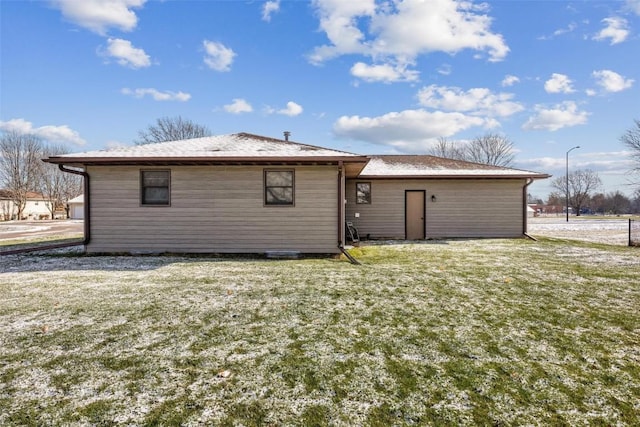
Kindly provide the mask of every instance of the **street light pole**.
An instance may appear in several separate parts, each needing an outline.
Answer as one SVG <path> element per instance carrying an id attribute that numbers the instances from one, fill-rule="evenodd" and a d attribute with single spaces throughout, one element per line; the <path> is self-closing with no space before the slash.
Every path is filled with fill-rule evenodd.
<path id="1" fill-rule="evenodd" d="M 580 148 L 580 146 L 575 146 L 567 151 L 566 154 L 566 222 L 570 221 L 569 220 L 569 168 L 568 164 L 569 154 L 572 150 Z"/>

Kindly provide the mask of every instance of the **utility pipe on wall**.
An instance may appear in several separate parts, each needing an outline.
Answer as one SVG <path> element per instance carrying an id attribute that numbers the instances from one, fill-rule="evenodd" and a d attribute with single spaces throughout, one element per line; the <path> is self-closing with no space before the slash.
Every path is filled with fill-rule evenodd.
<path id="1" fill-rule="evenodd" d="M 338 165 L 338 180 L 337 184 L 338 186 L 337 190 L 338 194 L 337 207 L 337 217 L 338 247 L 343 248 L 345 243 L 344 238 L 344 218 L 343 214 L 344 210 L 343 179 L 343 162 L 339 160 Z"/>

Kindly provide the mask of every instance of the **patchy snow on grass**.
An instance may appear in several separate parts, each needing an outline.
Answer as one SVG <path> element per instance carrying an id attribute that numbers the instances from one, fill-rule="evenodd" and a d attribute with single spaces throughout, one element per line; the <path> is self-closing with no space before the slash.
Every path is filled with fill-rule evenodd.
<path id="1" fill-rule="evenodd" d="M 131 425 L 417 425 L 432 424 L 478 425 L 497 424 L 538 425 L 640 424 L 640 313 L 640 257 L 636 249 L 547 239 L 537 242 L 522 240 L 452 240 L 431 244 L 365 245 L 351 251 L 364 264 L 358 267 L 340 260 L 273 261 L 223 258 L 82 256 L 67 252 L 0 257 L 0 425 L 48 424 L 85 425 L 112 423 Z"/>
<path id="2" fill-rule="evenodd" d="M 567 223 L 566 217 L 537 217 L 528 219 L 528 233 L 534 236 L 541 236 L 575 240 L 616 245 L 628 245 L 629 232 L 628 231 L 628 218 L 605 219 L 603 218 L 598 219 L 572 216 Z"/>

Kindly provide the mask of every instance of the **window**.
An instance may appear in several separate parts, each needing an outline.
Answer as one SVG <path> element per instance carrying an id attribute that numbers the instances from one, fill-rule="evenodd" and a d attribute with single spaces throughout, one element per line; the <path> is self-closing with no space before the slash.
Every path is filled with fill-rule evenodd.
<path id="1" fill-rule="evenodd" d="M 360 182 L 356 184 L 356 204 L 371 204 L 371 182 Z"/>
<path id="2" fill-rule="evenodd" d="M 264 170 L 265 201 L 265 205 L 292 206 L 294 205 L 294 170 Z"/>
<path id="3" fill-rule="evenodd" d="M 148 170 L 146 171 L 141 171 L 141 205 L 162 206 L 170 206 L 170 171 L 164 170 Z"/>

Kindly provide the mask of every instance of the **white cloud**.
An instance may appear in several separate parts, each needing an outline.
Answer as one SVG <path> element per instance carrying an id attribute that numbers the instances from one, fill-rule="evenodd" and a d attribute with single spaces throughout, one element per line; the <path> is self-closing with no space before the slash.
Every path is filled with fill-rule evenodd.
<path id="1" fill-rule="evenodd" d="M 550 40 L 554 39 L 554 38 L 568 33 L 572 33 L 574 31 L 578 28 L 578 26 L 575 22 L 571 22 L 567 27 L 558 29 L 554 31 L 552 35 L 544 35 L 537 38 L 540 40 Z"/>
<path id="2" fill-rule="evenodd" d="M 640 0 L 627 0 L 626 3 L 627 8 L 639 16 L 640 16 Z"/>
<path id="3" fill-rule="evenodd" d="M 608 70 L 598 70 L 600 71 L 595 71 L 591 74 L 596 80 L 597 84 L 602 87 L 605 92 L 619 92 L 631 88 L 634 82 L 634 79 L 626 79 L 622 76 L 614 71 Z"/>
<path id="4" fill-rule="evenodd" d="M 525 108 L 519 103 L 512 101 L 514 95 L 509 93 L 492 93 L 488 88 L 474 88 L 464 91 L 460 88 L 456 87 L 451 87 L 431 85 L 421 89 L 418 93 L 418 98 L 421 105 L 427 107 L 451 111 L 468 112 L 473 115 L 481 115 L 505 117 L 521 111 Z"/>
<path id="5" fill-rule="evenodd" d="M 619 172 L 628 170 L 631 163 L 630 152 L 626 151 L 600 152 L 590 152 L 574 151 L 572 154 L 572 163 L 573 167 L 581 169 L 592 169 L 600 172 L 608 170 L 618 171 Z M 560 157 L 545 157 L 525 159 L 519 161 L 518 163 L 536 170 L 560 170 L 564 172 L 566 164 L 566 156 Z"/>
<path id="6" fill-rule="evenodd" d="M 436 70 L 439 74 L 447 76 L 451 74 L 452 72 L 452 66 L 449 64 L 443 64 L 439 67 Z"/>
<path id="7" fill-rule="evenodd" d="M 213 70 L 223 72 L 230 71 L 233 60 L 236 54 L 232 49 L 228 48 L 221 43 L 207 40 L 203 40 L 203 44 L 206 54 L 204 58 L 204 61 L 207 66 Z"/>
<path id="8" fill-rule="evenodd" d="M 610 44 L 612 45 L 620 43 L 626 40 L 630 33 L 627 20 L 620 17 L 611 17 L 601 20 L 606 26 L 598 34 L 593 37 L 594 40 L 603 41 L 610 38 Z"/>
<path id="9" fill-rule="evenodd" d="M 474 126 L 487 126 L 487 121 L 481 118 L 467 115 L 456 112 L 429 112 L 422 109 L 388 113 L 377 117 L 342 116 L 334 123 L 333 131 L 337 136 L 364 141 L 376 144 L 392 146 L 401 151 L 410 152 L 424 151 L 440 137 L 447 137 Z"/>
<path id="10" fill-rule="evenodd" d="M 80 137 L 79 133 L 71 129 L 66 125 L 57 126 L 47 125 L 35 129 L 35 133 L 46 141 L 63 143 L 67 142 L 78 145 L 83 145 L 87 142 Z"/>
<path id="11" fill-rule="evenodd" d="M 253 111 L 253 107 L 245 99 L 237 98 L 232 100 L 231 104 L 224 105 L 224 110 L 230 113 L 235 114 L 247 113 Z"/>
<path id="12" fill-rule="evenodd" d="M 280 5 L 280 0 L 271 0 L 265 2 L 262 9 L 262 19 L 267 22 L 270 22 L 272 14 L 279 11 Z"/>
<path id="13" fill-rule="evenodd" d="M 315 0 L 313 4 L 317 11 L 320 21 L 320 27 L 329 39 L 329 44 L 316 47 L 309 56 L 310 62 L 317 64 L 345 54 L 359 54 L 370 57 L 377 63 L 390 63 L 395 68 L 401 68 L 414 63 L 417 55 L 437 51 L 453 54 L 465 49 L 488 53 L 490 61 L 500 61 L 506 56 L 509 50 L 501 35 L 491 32 L 490 27 L 492 19 L 485 14 L 485 6 L 465 1 L 449 0 L 434 0 L 427 2 L 411 0 L 386 2 L 376 5 L 376 0 Z"/>
<path id="14" fill-rule="evenodd" d="M 397 13 L 384 13 L 374 16 L 372 24 L 373 33 L 381 35 L 374 42 L 374 50 L 378 53 L 412 57 L 420 53 L 439 51 L 454 53 L 467 49 L 482 51 L 488 50 L 490 61 L 500 61 L 506 56 L 509 50 L 501 35 L 490 32 L 491 18 L 478 12 L 485 11 L 470 2 L 450 0 L 435 0 L 430 2 L 406 1 L 396 4 Z"/>
<path id="15" fill-rule="evenodd" d="M 530 117 L 526 123 L 521 127 L 525 130 L 537 130 L 556 131 L 563 128 L 586 124 L 589 113 L 584 111 L 579 111 L 576 103 L 572 101 L 567 101 L 548 109 L 538 104 L 535 108 L 536 114 Z"/>
<path id="16" fill-rule="evenodd" d="M 103 53 L 106 56 L 112 57 L 117 59 L 118 64 L 136 69 L 150 66 L 151 62 L 150 57 L 145 53 L 143 49 L 135 48 L 130 41 L 116 38 L 109 38 L 107 41 L 108 44 L 106 52 Z"/>
<path id="17" fill-rule="evenodd" d="M 575 92 L 572 86 L 572 80 L 568 78 L 565 74 L 553 73 L 550 79 L 545 82 L 544 88 L 547 93 L 571 93 Z"/>
<path id="18" fill-rule="evenodd" d="M 517 162 L 522 165 L 527 165 L 523 167 L 531 167 L 532 169 L 548 171 L 562 168 L 565 164 L 565 158 L 541 157 L 539 158 L 522 159 Z"/>
<path id="19" fill-rule="evenodd" d="M 112 27 L 116 28 L 122 31 L 132 31 L 137 25 L 137 15 L 130 9 L 143 7 L 146 0 L 64 0 L 53 0 L 53 4 L 60 10 L 65 18 L 81 26 L 101 35 L 105 35 L 108 29 Z"/>
<path id="20" fill-rule="evenodd" d="M 504 79 L 502 80 L 501 85 L 504 87 L 509 87 L 514 85 L 515 84 L 520 82 L 520 80 L 517 76 L 511 75 L 506 75 Z"/>
<path id="21" fill-rule="evenodd" d="M 559 29 L 555 31 L 554 31 L 553 35 L 555 36 L 559 36 L 565 34 L 570 33 L 576 30 L 578 26 L 575 22 L 571 22 L 566 28 Z"/>
<path id="22" fill-rule="evenodd" d="M 367 82 L 382 82 L 387 83 L 403 81 L 418 81 L 418 72 L 414 70 L 408 70 L 403 67 L 395 67 L 389 64 L 369 65 L 358 61 L 351 69 L 351 74 Z"/>
<path id="23" fill-rule="evenodd" d="M 37 136 L 48 142 L 63 143 L 70 143 L 78 145 L 83 145 L 87 142 L 82 138 L 81 138 L 78 132 L 71 129 L 66 125 L 55 126 L 51 125 L 47 125 L 39 127 L 33 127 L 32 123 L 21 118 L 19 119 L 12 119 L 8 121 L 0 121 L 0 130 L 22 134 L 28 134 Z"/>
<path id="24" fill-rule="evenodd" d="M 152 97 L 156 101 L 176 101 L 185 102 L 192 98 L 190 94 L 184 92 L 160 91 L 154 88 L 139 88 L 134 90 L 127 88 L 123 88 L 121 91 L 123 94 L 132 96 L 136 98 L 142 98 L 147 95 Z"/>
<path id="25" fill-rule="evenodd" d="M 365 36 L 357 26 L 357 18 L 362 17 L 370 17 L 374 15 L 376 7 L 375 0 L 355 0 L 351 1 L 329 0 L 315 0 L 313 4 L 320 18 L 320 27 L 326 34 L 331 44 L 317 47 L 309 58 L 312 63 L 318 64 L 342 54 L 363 53 L 366 49 L 362 42 Z"/>
<path id="26" fill-rule="evenodd" d="M 300 115 L 303 111 L 303 107 L 296 103 L 292 101 L 288 101 L 287 104 L 286 108 L 277 111 L 278 114 L 286 115 L 291 117 Z"/>

